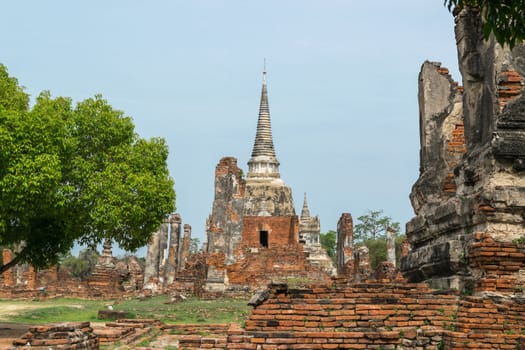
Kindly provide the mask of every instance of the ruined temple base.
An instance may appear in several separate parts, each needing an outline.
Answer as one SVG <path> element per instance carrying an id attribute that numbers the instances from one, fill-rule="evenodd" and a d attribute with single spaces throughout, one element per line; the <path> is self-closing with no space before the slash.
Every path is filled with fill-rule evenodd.
<path id="1" fill-rule="evenodd" d="M 525 296 L 520 293 L 504 293 L 484 292 L 474 296 L 461 295 L 455 290 L 432 290 L 424 283 L 413 283 L 368 281 L 364 283 L 352 284 L 343 279 L 336 279 L 331 286 L 312 286 L 293 290 L 284 285 L 273 285 L 268 291 L 268 298 L 255 307 L 246 323 L 245 329 L 229 328 L 227 349 L 419 349 L 521 349 L 525 344 L 524 325 L 525 317 Z"/>

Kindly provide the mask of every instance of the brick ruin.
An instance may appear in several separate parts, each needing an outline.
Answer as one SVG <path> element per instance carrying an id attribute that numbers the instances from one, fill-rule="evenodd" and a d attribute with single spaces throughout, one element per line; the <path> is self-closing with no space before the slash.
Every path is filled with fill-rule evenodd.
<path id="1" fill-rule="evenodd" d="M 419 79 L 420 129 L 421 133 L 420 175 L 410 195 L 416 216 L 407 224 L 406 231 L 411 250 L 401 263 L 401 270 L 410 281 L 426 281 L 436 288 L 453 288 L 475 292 L 485 290 L 489 284 L 497 291 L 509 290 L 507 283 L 497 282 L 503 279 L 519 289 L 525 280 L 525 262 L 520 258 L 525 234 L 525 95 L 523 90 L 525 71 L 525 45 L 517 45 L 513 50 L 499 46 L 492 37 L 487 41 L 483 40 L 481 20 L 477 9 L 467 8 L 456 15 L 456 36 L 460 69 L 465 87 L 461 88 L 450 78 L 447 70 L 432 62 L 424 62 Z"/>
<path id="2" fill-rule="evenodd" d="M 336 255 L 336 262 L 337 274 L 340 276 L 348 276 L 353 274 L 354 268 L 353 239 L 353 220 L 350 213 L 343 213 L 337 224 Z"/>
<path id="3" fill-rule="evenodd" d="M 27 264 L 20 264 L 4 272 L 0 278 L 0 297 L 25 297 L 32 298 L 37 297 L 66 295 L 80 297 L 119 297 L 128 294 L 157 294 L 170 291 L 188 294 L 198 294 L 202 292 L 202 286 L 205 279 L 205 260 L 202 254 L 189 255 L 191 235 L 191 226 L 187 224 L 182 226 L 180 215 L 172 214 L 165 218 L 158 231 L 153 234 L 147 248 L 147 255 L 144 264 L 135 256 L 131 255 L 117 261 L 112 252 L 112 246 L 110 241 L 106 241 L 96 264 L 90 274 L 82 279 L 74 278 L 67 269 L 57 266 L 53 266 L 45 270 L 37 271 Z M 8 249 L 3 249 L 2 261 L 7 262 L 12 260 L 13 252 Z M 185 229 L 181 235 L 181 227 Z"/>
<path id="4" fill-rule="evenodd" d="M 495 295 L 463 296 L 456 292 L 431 290 L 426 283 L 407 283 L 403 280 L 385 281 L 369 281 L 365 283 L 352 283 L 341 277 L 329 285 L 319 285 L 296 289 L 283 285 L 272 285 L 262 302 L 256 303 L 244 329 L 231 329 L 228 334 L 227 349 L 402 349 L 409 350 L 431 349 L 435 350 L 448 349 L 460 350 L 473 349 L 522 349 L 525 345 L 524 327 L 525 311 L 523 299 L 506 299 Z"/>
<path id="5" fill-rule="evenodd" d="M 459 63 L 464 85 L 460 87 L 438 62 L 424 62 L 419 77 L 420 137 L 420 175 L 409 196 L 416 215 L 406 226 L 407 240 L 402 248 L 401 275 L 396 271 L 393 237 L 388 233 L 388 260 L 375 273 L 371 272 L 366 247 L 354 247 L 352 215 L 344 212 L 337 226 L 337 278 L 328 279 L 333 267 L 315 258 L 318 241 L 319 219 L 310 215 L 306 199 L 300 216 L 296 216 L 290 188 L 281 181 L 271 135 L 266 86 L 264 78 L 256 140 L 246 179 L 233 156 L 221 159 L 215 170 L 215 196 L 211 215 L 208 220 L 205 252 L 190 259 L 191 271 L 199 271 L 201 286 L 208 293 L 270 284 L 266 290 L 261 290 L 249 301 L 254 308 L 244 326 L 216 326 L 224 334 L 214 337 L 193 335 L 179 338 L 178 343 L 184 349 L 405 349 L 409 350 L 525 349 L 525 163 L 525 44 L 511 50 L 501 47 L 491 39 L 483 42 L 480 16 L 476 9 L 467 8 L 455 16 Z M 147 272 L 146 282 L 159 286 L 185 275 L 174 273 L 182 266 L 174 262 L 185 255 L 172 253 L 181 250 L 180 219 L 169 217 L 159 231 L 152 239 L 151 265 L 159 268 Z M 2 278 L 13 284 L 30 271 L 12 271 Z M 290 276 L 318 283 L 293 288 Z M 178 234 L 177 246 L 168 245 L 167 231 Z M 196 274 L 187 272 L 186 281 L 196 281 Z M 58 276 L 56 269 L 49 272 L 50 276 Z M 4 261 L 10 257 L 4 250 Z"/>
<path id="6" fill-rule="evenodd" d="M 186 265 L 189 253 L 191 236 L 191 226 L 187 224 L 182 225 L 182 221 L 180 215 L 175 213 L 167 216 L 164 220 L 159 229 L 153 234 L 147 247 L 147 251 L 144 278 L 144 289 L 156 293 L 161 293 L 169 289 L 181 289 L 180 286 L 174 286 L 180 283 L 185 284 L 187 278 L 182 276 L 187 276 Z M 193 293 L 193 287 L 184 287 L 183 290 Z M 183 234 L 181 234 L 181 228 L 183 228 Z"/>
<path id="7" fill-rule="evenodd" d="M 334 279 L 332 283 L 293 288 L 285 284 L 275 284 L 251 300 L 254 308 L 244 328 L 229 329 L 227 349 L 525 349 L 525 296 L 522 291 L 525 278 L 525 102 L 525 44 L 518 45 L 512 50 L 500 47 L 492 38 L 484 42 L 479 12 L 474 8 L 467 8 L 456 15 L 456 33 L 460 69 L 465 87 L 460 87 L 439 63 L 424 62 L 419 78 L 420 131 L 421 140 L 420 163 L 420 177 L 414 185 L 410 197 L 416 216 L 407 225 L 407 241 L 402 248 L 401 270 L 405 276 L 394 275 L 387 279 L 367 280 L 366 251 L 355 250 L 352 243 L 352 219 L 350 214 L 343 214 L 338 224 L 337 269 L 342 278 Z"/>
<path id="8" fill-rule="evenodd" d="M 211 292 L 221 292 L 243 288 L 255 288 L 266 285 L 270 282 L 289 278 L 322 281 L 335 273 L 334 266 L 319 242 L 320 226 L 318 217 L 311 217 L 305 196 L 304 203 L 300 218 L 295 211 L 291 189 L 282 181 L 279 171 L 279 163 L 276 157 L 271 130 L 266 79 L 266 72 L 264 72 L 257 130 L 251 159 L 248 163 L 249 170 L 245 179 L 234 157 L 226 157 L 220 160 L 215 172 L 215 196 L 212 208 L 212 212 L 207 221 L 207 234 L 205 250 L 208 255 L 208 268 L 206 289 Z"/>

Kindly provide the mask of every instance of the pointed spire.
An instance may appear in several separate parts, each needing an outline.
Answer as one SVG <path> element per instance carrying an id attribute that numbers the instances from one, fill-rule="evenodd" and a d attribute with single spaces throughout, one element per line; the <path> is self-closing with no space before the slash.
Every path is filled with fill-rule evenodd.
<path id="1" fill-rule="evenodd" d="M 301 214 L 301 219 L 305 219 L 310 218 L 310 214 L 308 206 L 306 192 L 304 194 L 304 199 L 303 206 Z"/>
<path id="2" fill-rule="evenodd" d="M 259 114 L 257 128 L 256 136 L 252 153 L 252 157 L 265 156 L 275 157 L 275 153 L 271 128 L 270 116 L 268 100 L 266 76 L 266 70 L 263 74 L 262 90 L 261 94 Z"/>
<path id="3" fill-rule="evenodd" d="M 248 163 L 249 167 L 248 178 L 280 178 L 279 169 L 279 163 L 276 158 L 272 134 L 268 98 L 266 74 L 266 61 L 263 73 L 261 97 L 256 135 L 250 161 Z"/>

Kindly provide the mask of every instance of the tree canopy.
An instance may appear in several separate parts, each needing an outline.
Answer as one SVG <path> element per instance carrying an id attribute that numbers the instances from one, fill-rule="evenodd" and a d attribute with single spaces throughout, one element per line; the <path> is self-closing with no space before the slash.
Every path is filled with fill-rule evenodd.
<path id="1" fill-rule="evenodd" d="M 374 240 L 385 237 L 387 227 L 391 227 L 398 236 L 400 231 L 400 226 L 399 222 L 395 222 L 389 217 L 384 215 L 382 210 L 369 210 L 366 214 L 358 217 L 357 219 L 358 223 L 354 227 L 354 241 L 360 243 L 369 240 Z"/>
<path id="2" fill-rule="evenodd" d="M 497 1 L 493 0 L 445 0 L 445 4 L 450 11 L 463 9 L 466 6 L 479 7 L 483 21 L 483 30 L 485 38 L 488 38 L 492 32 L 497 41 L 503 46 L 506 44 L 511 48 L 525 40 L 525 0 L 501 0 Z"/>
<path id="3" fill-rule="evenodd" d="M 337 235 L 336 231 L 330 230 L 328 232 L 320 234 L 320 241 L 321 245 L 326 251 L 328 255 L 331 259 L 335 261 L 336 257 Z"/>
<path id="4" fill-rule="evenodd" d="M 29 97 L 18 84 L 16 79 L 8 75 L 6 67 L 0 64 L 0 246 L 13 248 L 16 255 L 11 263 L 0 265 L 0 273 L 18 263 L 27 262 L 39 269 L 58 262 L 59 256 L 68 252 L 75 242 L 94 246 L 109 238 L 128 251 L 146 245 L 150 236 L 159 226 L 164 216 L 175 209 L 175 194 L 167 166 L 168 147 L 162 138 L 142 139 L 135 133 L 132 120 L 120 111 L 114 109 L 99 95 L 73 105 L 70 98 L 62 97 L 53 98 L 49 92 L 43 92 L 37 98 L 33 107 L 29 109 Z"/>

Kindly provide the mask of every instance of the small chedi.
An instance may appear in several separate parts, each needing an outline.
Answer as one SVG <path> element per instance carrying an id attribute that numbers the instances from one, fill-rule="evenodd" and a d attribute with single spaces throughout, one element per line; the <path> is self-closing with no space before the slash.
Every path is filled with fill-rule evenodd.
<path id="1" fill-rule="evenodd" d="M 473 291 L 510 291 L 520 288 L 525 281 L 524 249 L 522 244 L 525 237 L 525 94 L 524 90 L 525 64 L 525 47 L 522 43 L 511 49 L 498 45 L 493 38 L 483 40 L 481 20 L 477 8 L 466 8 L 456 16 L 456 36 L 460 70 L 462 74 L 464 87 L 460 88 L 438 63 L 427 62 L 423 64 L 419 79 L 420 128 L 421 141 L 420 175 L 412 190 L 410 197 L 416 216 L 407 224 L 406 231 L 411 250 L 401 263 L 401 270 L 410 281 L 429 281 L 433 287 Z"/>
<path id="2" fill-rule="evenodd" d="M 330 259 L 319 243 L 320 226 L 318 217 L 311 217 L 305 196 L 303 208 L 300 217 L 296 215 L 291 189 L 282 180 L 279 171 L 279 163 L 276 157 L 271 129 L 266 78 L 264 71 L 259 114 L 255 140 L 246 178 L 233 157 L 226 157 L 220 160 L 215 172 L 215 197 L 213 203 L 212 212 L 207 221 L 207 226 L 205 250 L 207 254 L 208 267 L 206 289 L 210 292 L 222 292 L 230 289 L 266 286 L 269 282 L 292 278 L 314 281 L 324 281 L 336 272 Z"/>

